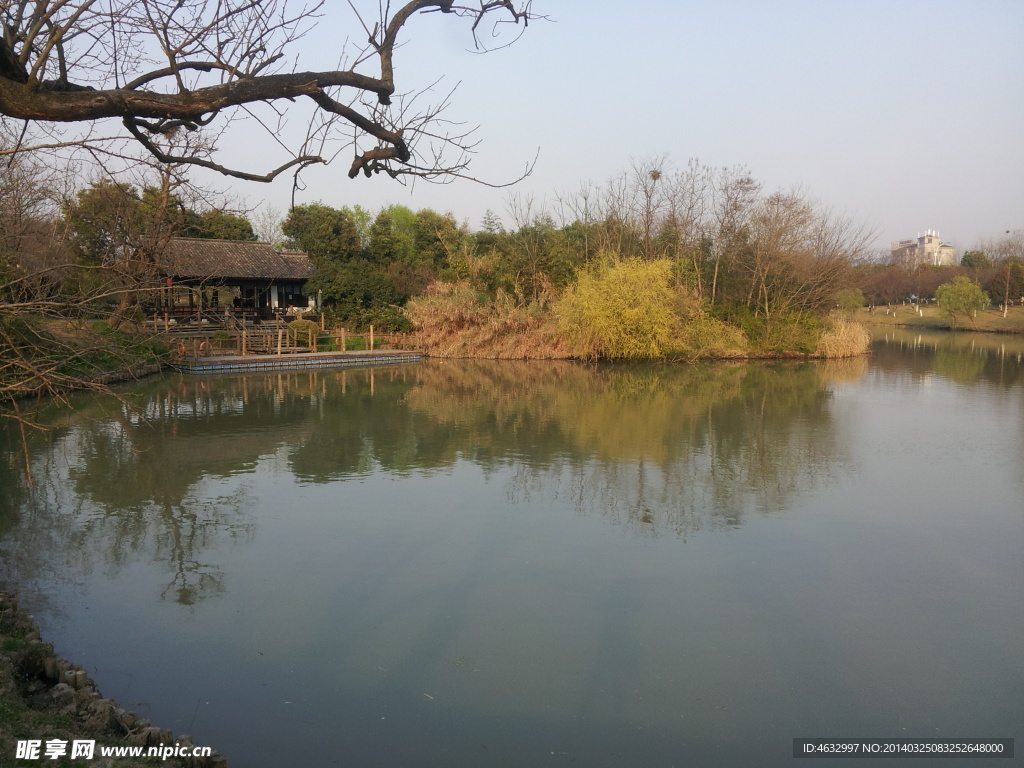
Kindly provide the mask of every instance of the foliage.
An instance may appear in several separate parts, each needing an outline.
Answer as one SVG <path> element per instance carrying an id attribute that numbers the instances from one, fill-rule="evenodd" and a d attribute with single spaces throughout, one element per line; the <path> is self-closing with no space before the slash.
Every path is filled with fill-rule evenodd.
<path id="1" fill-rule="evenodd" d="M 398 307 L 408 298 L 398 290 L 387 274 L 366 260 L 359 258 L 346 262 L 330 261 L 319 265 L 316 272 L 307 284 L 307 291 L 314 293 L 320 290 L 333 322 L 362 327 L 372 324 L 382 329 L 401 331 L 406 329 L 407 324 Z"/>
<path id="2" fill-rule="evenodd" d="M 98 265 L 105 264 L 109 265 L 130 258 L 135 249 L 141 248 L 146 226 L 140 195 L 134 187 L 120 185 L 108 179 L 94 183 L 77 193 L 75 198 L 66 202 L 63 209 L 63 215 L 69 229 L 70 241 L 78 256 L 87 263 Z"/>
<path id="3" fill-rule="evenodd" d="M 978 283 L 965 276 L 957 276 L 952 281 L 940 285 L 936 291 L 936 295 L 940 309 L 948 316 L 953 327 L 957 327 L 958 318 L 962 315 L 966 319 L 971 319 L 976 311 L 985 308 L 989 301 L 988 295 L 983 291 Z"/>
<path id="4" fill-rule="evenodd" d="M 361 240 L 355 217 L 346 209 L 335 209 L 322 203 L 313 203 L 292 208 L 282 225 L 283 234 L 289 238 L 290 245 L 306 252 L 318 267 L 331 262 L 346 262 L 358 257 L 361 251 Z"/>
<path id="5" fill-rule="evenodd" d="M 396 262 L 412 265 L 417 261 L 417 251 L 416 242 L 418 226 L 417 215 L 410 209 L 404 206 L 393 205 L 382 209 L 374 219 L 369 229 L 369 241 L 366 247 L 366 256 L 372 262 L 379 265 L 384 265 Z"/>
<path id="6" fill-rule="evenodd" d="M 991 261 L 984 251 L 976 250 L 965 251 L 960 262 L 962 267 L 978 269 L 987 267 L 991 265 Z"/>
<path id="7" fill-rule="evenodd" d="M 556 311 L 561 328 L 571 348 L 581 357 L 623 358 L 629 359 L 658 358 L 670 353 L 679 330 L 679 319 L 673 309 L 678 297 L 670 285 L 671 263 L 667 260 L 645 261 L 636 257 L 581 272 L 575 285 L 569 288 L 557 304 Z"/>
<path id="8" fill-rule="evenodd" d="M 1007 305 L 1013 300 L 1024 299 L 1024 264 L 1014 258 L 1008 258 L 997 265 L 987 287 L 993 297 L 997 297 L 1004 306 L 1004 312 Z"/>
<path id="9" fill-rule="evenodd" d="M 843 311 L 854 311 L 865 306 L 866 302 L 863 291 L 859 288 L 851 287 L 842 290 L 836 293 L 834 299 L 837 308 Z"/>
<path id="10" fill-rule="evenodd" d="M 685 319 L 679 333 L 677 354 L 685 359 L 694 360 L 705 358 L 726 358 L 744 355 L 749 347 L 746 337 L 740 329 L 703 312 L 692 313 Z"/>
<path id="11" fill-rule="evenodd" d="M 201 213 L 187 212 L 186 221 L 181 231 L 180 236 L 210 239 L 250 241 L 255 241 L 257 238 L 251 223 L 246 217 L 228 212 L 218 208 L 212 208 Z"/>
<path id="12" fill-rule="evenodd" d="M 309 342 L 311 338 L 315 340 L 319 334 L 320 330 L 319 324 L 311 320 L 305 319 L 298 319 L 288 323 L 289 329 L 294 335 L 298 344 L 305 346 L 309 346 Z"/>

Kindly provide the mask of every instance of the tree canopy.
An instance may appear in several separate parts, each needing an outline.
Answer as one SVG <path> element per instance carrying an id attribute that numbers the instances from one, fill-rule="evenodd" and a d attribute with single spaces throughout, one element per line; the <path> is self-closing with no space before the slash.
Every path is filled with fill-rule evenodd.
<path id="1" fill-rule="evenodd" d="M 989 299 L 978 283 L 965 276 L 961 275 L 954 278 L 950 281 L 939 286 L 936 292 L 939 307 L 950 317 L 951 325 L 956 328 L 958 317 L 962 315 L 966 319 L 970 319 L 977 310 L 983 309 L 987 306 Z"/>

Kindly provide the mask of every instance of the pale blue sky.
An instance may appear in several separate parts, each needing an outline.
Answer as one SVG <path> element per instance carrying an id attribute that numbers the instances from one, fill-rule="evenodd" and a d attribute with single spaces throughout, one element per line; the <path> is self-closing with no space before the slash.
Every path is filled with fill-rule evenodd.
<path id="1" fill-rule="evenodd" d="M 449 115 L 480 126 L 473 174 L 500 182 L 516 176 L 540 148 L 536 173 L 514 190 L 550 202 L 588 180 L 599 184 L 628 167 L 631 159 L 667 155 L 679 166 L 694 156 L 709 166 L 744 165 L 769 189 L 800 187 L 812 197 L 877 229 L 879 248 L 931 228 L 964 248 L 1024 225 L 1024 0 L 784 0 L 693 2 L 638 0 L 628 4 L 536 0 L 534 8 L 554 21 L 535 23 L 515 46 L 482 57 L 466 52 L 467 37 L 438 14 L 412 21 L 409 44 L 396 55 L 396 79 L 411 89 L 445 76 L 440 91 L 460 83 Z M 347 180 L 347 159 L 332 166 L 308 170 L 298 202 L 322 201 L 335 206 L 359 204 L 374 210 L 390 202 L 449 211 L 475 228 L 488 208 L 503 216 L 509 193 L 461 181 L 443 187 L 419 182 L 411 192 L 384 178 Z M 302 67 L 329 66 L 328 53 L 348 31 L 330 25 L 330 14 L 309 39 Z M 282 211 L 287 208 L 291 183 L 283 179 L 272 186 L 238 184 L 232 188 L 254 206 L 265 200 Z"/>

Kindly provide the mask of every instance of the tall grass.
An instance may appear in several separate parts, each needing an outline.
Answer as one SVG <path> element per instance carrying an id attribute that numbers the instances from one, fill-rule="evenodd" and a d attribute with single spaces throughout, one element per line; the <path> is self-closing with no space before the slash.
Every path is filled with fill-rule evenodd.
<path id="1" fill-rule="evenodd" d="M 870 341 L 870 335 L 862 324 L 837 314 L 832 314 L 827 319 L 827 325 L 819 340 L 815 354 L 820 357 L 827 358 L 845 358 L 858 356 L 867 352 Z"/>
<path id="2" fill-rule="evenodd" d="M 553 314 L 539 302 L 519 306 L 510 296 L 499 290 L 494 298 L 478 292 L 466 280 L 455 283 L 434 282 L 423 296 L 410 300 L 405 307 L 405 314 L 413 325 L 427 353 L 439 357 L 467 357 L 501 359 L 562 359 L 573 357 L 559 332 Z"/>

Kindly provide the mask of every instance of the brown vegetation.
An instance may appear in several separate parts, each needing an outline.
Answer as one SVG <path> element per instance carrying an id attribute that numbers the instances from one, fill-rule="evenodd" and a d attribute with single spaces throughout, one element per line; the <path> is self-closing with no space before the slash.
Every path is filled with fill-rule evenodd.
<path id="1" fill-rule="evenodd" d="M 863 354 L 867 351 L 870 340 L 870 335 L 863 324 L 835 313 L 828 318 L 826 329 L 819 339 L 816 355 L 827 359 L 855 357 Z"/>
<path id="2" fill-rule="evenodd" d="M 558 329 L 554 316 L 540 304 L 519 305 L 501 291 L 492 299 L 479 293 L 466 281 L 455 283 L 434 283 L 423 296 L 410 300 L 405 309 L 406 314 L 417 330 L 421 345 L 431 355 L 439 357 L 473 357 L 497 359 L 564 359 L 572 356 Z"/>

